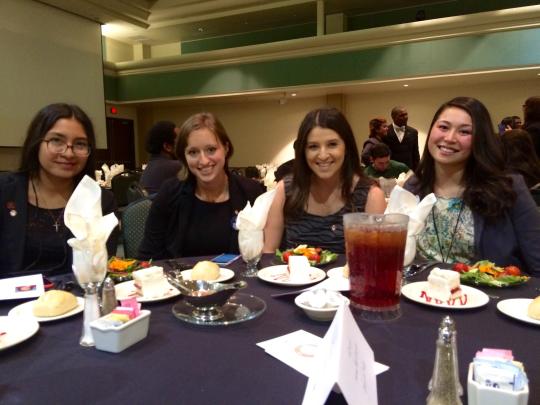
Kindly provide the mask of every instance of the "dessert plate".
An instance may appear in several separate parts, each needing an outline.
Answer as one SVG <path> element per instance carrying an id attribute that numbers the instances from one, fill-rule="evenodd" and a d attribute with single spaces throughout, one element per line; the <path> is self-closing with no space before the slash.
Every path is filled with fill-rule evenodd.
<path id="1" fill-rule="evenodd" d="M 277 265 L 275 266 L 271 266 L 261 269 L 257 274 L 258 278 L 267 282 L 284 286 L 298 286 L 307 285 L 319 282 L 326 277 L 326 273 L 322 270 L 315 267 L 310 267 L 309 277 L 304 280 L 290 280 L 286 265 Z"/>
<path id="2" fill-rule="evenodd" d="M 33 315 L 33 306 L 36 300 L 29 301 L 19 305 L 13 308 L 9 311 L 8 316 L 20 317 L 24 317 L 33 319 L 40 323 L 53 321 L 73 316 L 80 313 L 84 310 L 84 298 L 76 297 L 78 305 L 73 309 L 63 314 L 57 316 L 49 317 L 38 317 Z"/>
<path id="3" fill-rule="evenodd" d="M 240 293 L 235 293 L 226 303 L 218 309 L 222 314 L 221 318 L 209 320 L 204 320 L 204 312 L 198 311 L 198 309 L 185 301 L 181 300 L 173 306 L 172 311 L 177 318 L 188 323 L 203 325 L 226 325 L 238 323 L 250 320 L 255 318 L 262 314 L 266 308 L 265 302 L 261 299 L 253 295 Z"/>
<path id="4" fill-rule="evenodd" d="M 0 333 L 5 333 L 0 336 L 0 351 L 9 348 L 26 340 L 33 336 L 39 329 L 39 323 L 35 320 L 28 317 L 22 318 L 8 316 L 0 316 Z"/>
<path id="5" fill-rule="evenodd" d="M 528 307 L 532 300 L 533 299 L 529 299 L 520 298 L 516 299 L 509 299 L 503 300 L 497 303 L 497 309 L 501 312 L 508 316 L 521 321 L 537 325 L 540 325 L 540 321 L 530 317 L 527 314 Z"/>
<path id="6" fill-rule="evenodd" d="M 179 290 L 169 284 L 169 290 L 161 296 L 157 297 L 152 297 L 138 296 L 136 290 L 133 280 L 129 280 L 115 285 L 115 292 L 117 300 L 121 300 L 134 297 L 137 297 L 137 301 L 141 303 L 155 302 L 165 300 L 180 295 Z"/>
<path id="7" fill-rule="evenodd" d="M 219 277 L 215 280 L 209 280 L 209 282 L 223 282 L 229 280 L 233 278 L 235 274 L 232 270 L 225 268 L 220 268 L 220 272 Z M 181 271 L 181 274 L 185 281 L 186 280 L 191 280 L 191 277 L 192 269 L 187 270 Z"/>
<path id="8" fill-rule="evenodd" d="M 427 280 L 420 282 L 415 282 L 402 286 L 401 293 L 406 297 L 411 300 L 421 304 L 442 308 L 461 310 L 462 309 L 468 309 L 477 308 L 486 305 L 489 301 L 489 297 L 483 292 L 470 286 L 461 285 L 462 292 L 462 296 L 458 298 L 449 300 L 445 302 L 434 298 L 429 295 L 428 284 Z"/>
<path id="9" fill-rule="evenodd" d="M 331 278 L 337 277 L 340 278 L 349 279 L 343 276 L 343 267 L 344 266 L 340 267 L 333 268 L 327 271 L 327 276 Z"/>

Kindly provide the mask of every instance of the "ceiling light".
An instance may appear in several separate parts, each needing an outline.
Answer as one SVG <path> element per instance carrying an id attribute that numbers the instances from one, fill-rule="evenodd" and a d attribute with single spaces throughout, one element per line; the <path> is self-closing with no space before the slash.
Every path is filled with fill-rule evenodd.
<path id="1" fill-rule="evenodd" d="M 197 30 L 197 31 L 202 33 L 203 31 L 204 33 L 204 28 L 203 27 L 199 27 Z"/>
<path id="2" fill-rule="evenodd" d="M 291 97 L 296 97 L 297 95 L 297 93 L 291 93 Z"/>
<path id="3" fill-rule="evenodd" d="M 403 84 L 403 87 L 409 87 L 409 85 L 407 84 Z"/>

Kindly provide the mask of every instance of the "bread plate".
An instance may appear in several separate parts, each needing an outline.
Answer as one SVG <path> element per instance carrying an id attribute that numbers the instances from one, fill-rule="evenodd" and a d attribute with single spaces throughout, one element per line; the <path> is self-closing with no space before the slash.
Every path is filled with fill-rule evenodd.
<path id="1" fill-rule="evenodd" d="M 39 329 L 39 325 L 37 321 L 28 317 L 22 318 L 7 316 L 0 316 L 0 331 L 5 333 L 0 336 L 0 351 L 18 344 L 32 337 Z"/>
<path id="2" fill-rule="evenodd" d="M 508 316 L 521 321 L 532 324 L 540 325 L 540 320 L 535 319 L 528 316 L 528 308 L 533 299 L 518 298 L 516 299 L 509 299 L 503 300 L 497 303 L 497 309 L 501 312 Z"/>
<path id="3" fill-rule="evenodd" d="M 57 316 L 49 317 L 38 317 L 33 315 L 33 307 L 36 300 L 29 301 L 19 305 L 13 308 L 9 311 L 8 316 L 25 317 L 33 319 L 40 323 L 53 321 L 62 319 L 73 316 L 80 313 L 84 310 L 84 298 L 76 297 L 78 306 L 73 309 L 63 314 Z"/>

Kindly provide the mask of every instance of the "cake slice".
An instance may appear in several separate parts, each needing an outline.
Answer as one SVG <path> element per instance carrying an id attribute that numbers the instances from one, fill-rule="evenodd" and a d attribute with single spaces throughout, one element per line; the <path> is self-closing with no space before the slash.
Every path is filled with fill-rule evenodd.
<path id="1" fill-rule="evenodd" d="M 136 291 L 138 295 L 147 298 L 158 298 L 164 296 L 169 290 L 170 286 L 164 275 L 162 267 L 155 266 L 135 271 L 132 274 Z"/>
<path id="2" fill-rule="evenodd" d="M 428 277 L 428 292 L 431 297 L 442 301 L 446 301 L 460 297 L 462 292 L 460 285 L 460 277 L 459 273 L 455 271 L 436 268 L 434 268 L 430 273 Z"/>
<path id="3" fill-rule="evenodd" d="M 303 282 L 309 280 L 311 269 L 311 267 L 307 257 L 303 256 L 291 255 L 289 258 L 288 265 L 287 269 L 289 274 L 289 282 Z"/>

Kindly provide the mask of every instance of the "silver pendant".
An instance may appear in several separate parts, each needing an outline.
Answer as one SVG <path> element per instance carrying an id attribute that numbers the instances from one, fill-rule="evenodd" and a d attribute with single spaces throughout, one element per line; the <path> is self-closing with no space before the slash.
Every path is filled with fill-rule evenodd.
<path id="1" fill-rule="evenodd" d="M 11 217 L 15 217 L 17 215 L 17 211 L 14 209 L 13 209 L 9 211 L 9 214 Z"/>

